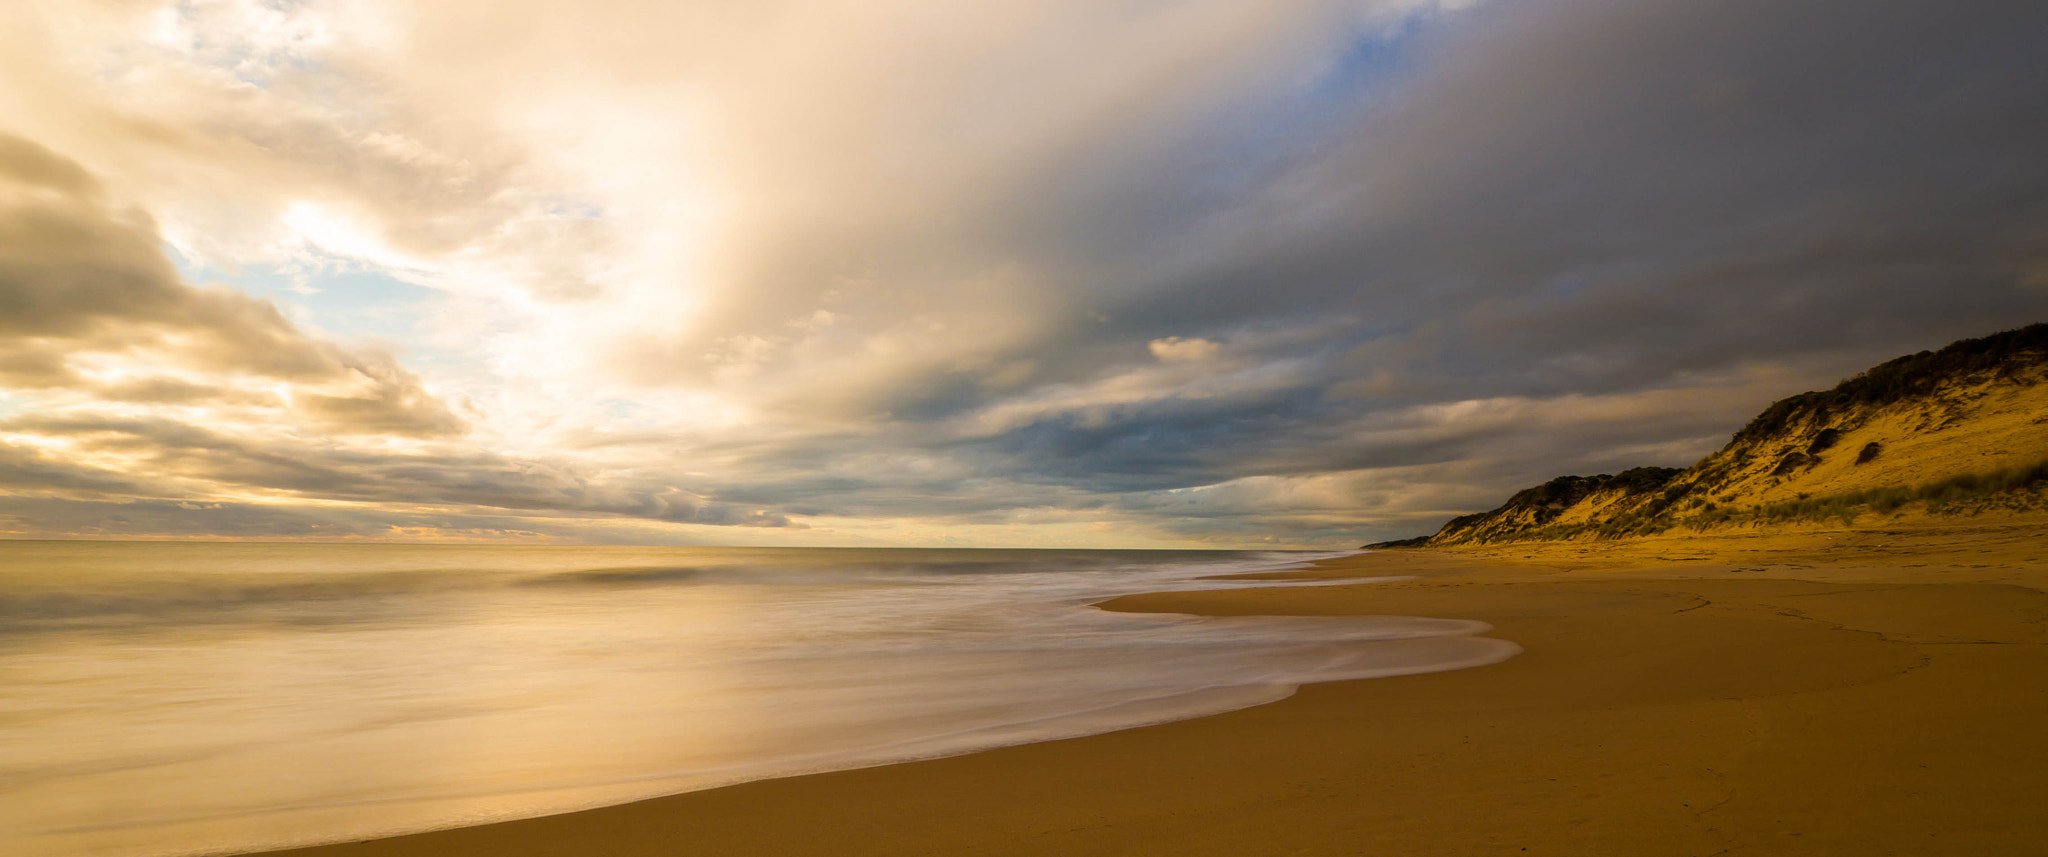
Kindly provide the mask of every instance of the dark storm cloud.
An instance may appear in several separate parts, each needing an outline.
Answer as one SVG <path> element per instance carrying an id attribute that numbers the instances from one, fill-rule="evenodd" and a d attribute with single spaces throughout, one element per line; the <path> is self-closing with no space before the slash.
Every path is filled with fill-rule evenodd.
<path id="1" fill-rule="evenodd" d="M 1410 384 L 1452 385 L 1452 396 L 1634 389 L 1740 361 L 1837 352 L 1847 366 L 2012 324 L 2048 307 L 2039 279 L 2048 229 L 2048 110 L 2048 75 L 2038 43 L 2048 12 L 2036 3 L 1715 2 L 1643 4 L 1577 0 L 1498 5 L 1483 12 L 1433 57 L 1418 82 L 1363 118 L 1335 153 L 1294 177 L 1252 217 L 1284 218 L 1305 208 L 1334 214 L 1289 227 L 1205 273 L 1179 302 L 1185 322 L 1208 327 L 1276 303 L 1295 311 L 1354 312 L 1369 337 L 1347 365 L 1361 376 L 1385 367 Z"/>
<path id="2" fill-rule="evenodd" d="M 1410 81 L 1263 183 L 1253 200 L 1219 208 L 1177 233 L 1133 223 L 1118 231 L 1169 261 L 1131 282 L 1102 284 L 1093 302 L 1103 321 L 1070 327 L 1045 360 L 1076 384 L 1145 363 L 1136 343 L 1163 336 L 1232 337 L 1295 327 L 1321 332 L 1255 356 L 1307 366 L 1293 383 L 1238 397 L 1161 396 L 1114 407 L 1056 412 L 976 443 L 982 468 L 1108 494 L 1211 485 L 1235 478 L 1435 465 L 1494 495 L 1555 471 L 1645 463 L 1688 464 L 1770 399 L 1820 385 L 1891 356 L 2048 317 L 2048 77 L 2048 5 L 2021 2 L 1872 4 L 1842 0 L 1651 3 L 1556 0 L 1486 6 L 1432 44 Z M 1384 427 L 1433 404 L 1506 398 L 1557 402 L 1539 422 L 1456 416 L 1396 431 Z M 896 413 L 959 413 L 993 401 L 964 399 L 956 384 Z M 1573 415 L 1570 396 L 1634 397 L 1660 407 Z M 1182 523 L 1200 530 L 1220 516 L 1189 509 Z M 1615 462 L 1617 448 L 1676 457 Z M 1115 502 L 1161 510 L 1138 492 Z"/>
<path id="3" fill-rule="evenodd" d="M 1752 387 L 1735 386 L 1551 399 L 1510 398 L 1376 411 L 1338 408 L 1313 396 L 1230 402 L 1179 400 L 1111 409 L 1092 425 L 1068 415 L 978 441 L 905 447 L 898 456 L 932 456 L 925 467 L 876 467 L 853 479 L 832 472 L 846 445 L 765 446 L 756 453 L 789 476 L 716 487 L 718 497 L 809 515 L 922 518 L 957 523 L 999 523 L 1028 510 L 1044 509 L 1109 520 L 1142 520 L 1190 537 L 1244 541 L 1281 533 L 1302 541 L 1349 539 L 1361 532 L 1361 517 L 1390 532 L 1433 527 L 1445 517 L 1495 502 L 1500 487 L 1547 480 L 1561 461 L 1614 471 L 1649 461 L 1691 461 L 1721 442 L 1727 415 L 1763 396 Z"/>
<path id="4" fill-rule="evenodd" d="M 866 405 L 880 429 L 736 447 L 747 476 L 718 489 L 760 504 L 820 513 L 987 520 L 1034 507 L 1126 514 L 1195 535 L 1280 529 L 1328 538 L 1401 534 L 1561 471 L 1691 463 L 1771 399 L 1822 384 L 1888 357 L 2048 316 L 2048 55 L 2039 49 L 2048 9 L 2038 3 L 1678 2 L 1543 0 L 1486 6 L 1449 22 L 1432 19 L 1400 87 L 1239 111 L 1267 128 L 1174 134 L 1121 131 L 1043 155 L 1043 168 L 944 229 L 947 253 L 923 252 L 920 235 L 841 239 L 929 267 L 999 252 L 1027 260 L 1069 309 L 1065 322 L 978 366 L 934 369 L 873 391 Z M 1205 336 L 1216 353 L 1169 377 L 1147 341 Z M 1327 508 L 1285 496 L 1272 479 L 1325 483 Z M 926 469 L 835 467 L 850 457 L 895 455 L 928 463 Z M 979 414 L 1028 407 L 991 432 L 948 429 Z M 771 279 L 826 279 L 830 254 L 782 257 L 820 270 Z M 1030 362 L 1027 382 L 993 383 L 1015 361 Z"/>

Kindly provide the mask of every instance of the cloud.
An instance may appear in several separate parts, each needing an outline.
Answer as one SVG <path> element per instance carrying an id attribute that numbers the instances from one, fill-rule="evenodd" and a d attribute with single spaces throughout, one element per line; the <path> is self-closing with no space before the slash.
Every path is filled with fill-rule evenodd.
<path id="1" fill-rule="evenodd" d="M 1196 3 L 1191 4 L 815 2 L 794 13 L 752 4 L 380 1 L 269 6 L 241 2 L 0 9 L 12 48 L 0 62 L 0 110 L 25 138 L 0 142 L 0 379 L 36 412 L 9 420 L 28 472 L 67 463 L 134 475 L 126 503 L 202 500 L 287 525 L 322 501 L 346 505 L 357 533 L 381 520 L 511 532 L 522 514 L 557 528 L 744 523 L 813 524 L 816 539 L 900 538 L 921 524 L 996 538 L 1097 526 L 1103 539 L 1340 544 L 1414 532 L 1558 471 L 1688 463 L 1764 404 L 1894 355 L 2048 316 L 2047 88 L 2033 37 L 2048 21 L 2038 2 L 1860 4 L 1848 0 Z M 333 303 L 357 300 L 343 269 L 436 290 L 390 348 L 340 344 L 316 329 Z M 321 301 L 187 284 L 161 250 L 167 242 L 193 271 L 292 270 Z"/>
<path id="2" fill-rule="evenodd" d="M 97 387 L 92 394 L 105 401 L 171 405 L 216 402 L 267 407 L 282 407 L 282 398 L 267 390 L 246 390 L 217 385 L 197 383 L 181 378 L 166 376 L 150 376 L 123 380 Z"/>
<path id="3" fill-rule="evenodd" d="M 15 443 L 0 442 L 0 485 L 16 490 L 25 488 L 47 493 L 129 493 L 141 490 L 139 483 L 109 470 L 78 465 L 60 460 L 34 447 Z"/>
<path id="4" fill-rule="evenodd" d="M 3 471 L 14 485 L 74 496 L 79 490 L 124 502 L 139 500 L 193 500 L 216 503 L 261 496 L 273 503 L 316 500 L 476 513 L 479 509 L 625 516 L 665 522 L 729 526 L 792 527 L 788 517 L 767 509 L 715 502 L 675 487 L 593 477 L 573 466 L 441 447 L 401 450 L 348 446 L 325 439 L 295 440 L 273 436 L 240 436 L 160 417 L 114 418 L 80 415 L 31 415 L 0 421 L 0 433 L 60 444 L 68 454 L 62 459 L 31 447 L 15 446 Z M 150 475 L 146 481 L 114 478 L 117 469 L 83 464 L 87 459 L 118 463 Z"/>
<path id="5" fill-rule="evenodd" d="M 162 252 L 162 240 L 146 213 L 114 206 L 100 183 L 76 163 L 21 137 L 0 135 L 0 313 L 1 381 L 18 388 L 96 388 L 116 401 L 191 402 L 209 400 L 276 407 L 284 402 L 261 391 L 163 376 L 135 377 L 129 372 L 174 367 L 207 376 L 281 382 L 294 388 L 294 410 L 329 430 L 430 436 L 462 433 L 467 425 L 387 355 L 351 351 L 306 335 L 271 305 L 226 289 L 188 287 Z"/>
<path id="6" fill-rule="evenodd" d="M 285 500 L 599 514 L 722 526 L 790 526 L 789 519 L 768 509 L 731 507 L 667 486 L 608 483 L 565 468 L 439 445 L 391 448 L 389 441 L 432 441 L 462 436 L 470 425 L 389 354 L 345 347 L 306 334 L 270 304 L 223 288 L 189 287 L 164 255 L 152 220 L 138 210 L 118 207 L 98 180 L 73 161 L 19 137 L 0 135 L 0 308 L 1 384 L 31 395 L 29 412 L 0 422 L 0 465 L 0 484 L 18 497 L 35 496 L 74 510 L 119 505 L 108 521 L 145 527 L 180 509 L 214 521 L 237 509 L 254 517 L 222 533 L 242 533 L 259 520 L 289 525 L 280 534 L 320 531 L 288 510 L 251 511 L 250 492 Z M 352 532 L 362 531 L 374 516 L 358 510 Z M 347 436 L 363 436 L 368 447 L 340 442 Z M 136 417 L 133 407 L 171 409 Z"/>
<path id="7" fill-rule="evenodd" d="M 294 408 L 330 431 L 353 434 L 371 434 L 428 437 L 462 434 L 469 425 L 423 387 L 418 378 L 387 356 L 374 354 L 356 358 L 348 368 L 351 389 L 337 396 L 309 390 L 292 395 Z"/>
<path id="8" fill-rule="evenodd" d="M 1216 342 L 1199 338 L 1164 337 L 1147 342 L 1148 349 L 1153 356 L 1164 362 L 1198 361 L 1213 356 L 1220 346 Z"/>

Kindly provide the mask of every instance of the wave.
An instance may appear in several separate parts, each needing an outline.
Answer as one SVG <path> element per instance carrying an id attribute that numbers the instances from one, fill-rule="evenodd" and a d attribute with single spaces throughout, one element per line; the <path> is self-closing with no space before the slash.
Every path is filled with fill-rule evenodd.
<path id="1" fill-rule="evenodd" d="M 34 578 L 0 568 L 0 628 L 79 632 L 0 639 L 7 762 L 0 764 L 0 850 L 19 855 L 220 853 L 557 812 L 755 779 L 939 756 L 1198 716 L 1283 698 L 1301 683 L 1451 669 L 1502 660 L 1517 650 L 1475 621 L 1397 617 L 1209 617 L 1105 612 L 1083 606 L 1127 592 L 1336 584 L 1341 581 L 1216 580 L 1206 576 L 1276 570 L 1339 554 L 889 551 L 385 551 L 379 568 L 354 568 L 312 547 L 265 554 L 274 564 L 136 574 L 132 567 Z M 191 788 L 192 783 L 260 784 L 265 788 Z M 194 634 L 159 631 L 166 622 L 199 628 Z M 109 805 L 149 808 L 112 814 Z"/>
<path id="2" fill-rule="evenodd" d="M 604 563 L 605 548 L 578 563 L 580 551 L 548 555 L 550 568 L 490 563 L 507 557 L 503 549 L 443 548 L 436 565 L 355 568 L 328 558 L 319 570 L 297 570 L 309 557 L 333 554 L 332 546 L 307 545 L 266 565 L 225 563 L 221 570 L 180 566 L 109 571 L 92 565 L 39 575 L 29 562 L 0 576 L 0 635 L 114 626 L 137 631 L 151 626 L 247 623 L 328 624 L 390 618 L 393 613 L 432 607 L 419 596 L 458 596 L 515 588 L 589 589 L 720 584 L 747 585 L 810 585 L 889 580 L 956 580 L 993 575 L 1029 575 L 1078 571 L 1194 567 L 1220 573 L 1271 569 L 1333 555 L 1273 552 L 819 549 L 797 550 L 673 549 L 705 562 L 658 562 L 660 551 L 645 564 Z M 99 549 L 94 543 L 79 543 L 81 552 Z M 447 564 L 450 557 L 468 558 L 468 563 Z"/>

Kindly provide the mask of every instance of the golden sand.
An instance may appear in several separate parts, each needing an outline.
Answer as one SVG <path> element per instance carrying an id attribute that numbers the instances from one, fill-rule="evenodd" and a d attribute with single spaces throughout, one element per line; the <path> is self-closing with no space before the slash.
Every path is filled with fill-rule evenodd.
<path id="1" fill-rule="evenodd" d="M 1407 583 L 1142 595 L 1115 600 L 1108 609 L 1226 614 L 1392 614 L 1481 619 L 1527 651 L 1500 665 L 1446 673 L 1310 686 L 1283 702 L 1197 720 L 915 763 L 754 783 L 572 814 L 290 852 L 308 857 L 395 855 L 1398 855 L 2033 854 L 2048 846 L 2048 525 L 1962 522 L 1912 531 L 1747 535 L 1466 552 L 1392 551 L 1353 557 L 1296 575 L 1415 574 Z"/>

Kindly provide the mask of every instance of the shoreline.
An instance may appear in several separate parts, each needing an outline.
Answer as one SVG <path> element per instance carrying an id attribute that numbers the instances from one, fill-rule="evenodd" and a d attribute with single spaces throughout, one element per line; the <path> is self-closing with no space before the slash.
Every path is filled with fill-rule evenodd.
<path id="1" fill-rule="evenodd" d="M 1604 550 L 1383 551 L 1330 560 L 1269 578 L 1415 574 L 1412 581 L 1293 588 L 1208 590 L 1123 596 L 1098 605 L 1109 610 L 1227 615 L 1410 615 L 1483 620 L 1525 652 L 1500 664 L 1435 673 L 1307 685 L 1285 700 L 1207 717 L 924 761 L 768 780 L 553 816 L 266 853 L 299 857 L 566 854 L 1351 854 L 1712 854 L 1720 852 L 2020 853 L 2048 838 L 2038 807 L 2048 788 L 2048 588 L 2037 526 L 2014 538 L 1963 537 L 1978 554 L 1939 538 L 1921 552 L 1859 548 L 1823 535 L 1747 539 L 1748 549 L 1680 559 L 1663 543 Z"/>

